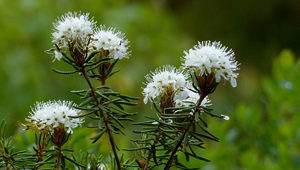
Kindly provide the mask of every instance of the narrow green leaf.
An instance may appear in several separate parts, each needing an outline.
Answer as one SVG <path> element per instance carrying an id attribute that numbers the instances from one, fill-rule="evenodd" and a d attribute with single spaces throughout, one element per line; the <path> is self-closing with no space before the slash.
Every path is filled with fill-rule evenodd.
<path id="1" fill-rule="evenodd" d="M 117 70 L 109 73 L 107 77 L 111 77 L 112 76 L 120 71 L 120 69 Z"/>
<path id="2" fill-rule="evenodd" d="M 102 94 L 101 92 L 97 91 L 96 90 L 97 95 L 98 95 L 103 98 L 107 100 L 110 100 L 110 98 Z"/>
<path id="3" fill-rule="evenodd" d="M 64 158 L 78 166 L 83 168 L 87 168 L 86 167 L 78 163 L 74 160 L 71 160 L 73 159 L 66 157 L 68 156 L 64 156 Z"/>
<path id="4" fill-rule="evenodd" d="M 73 90 L 69 92 L 74 93 L 76 94 L 79 93 L 84 93 L 90 90 Z"/>
<path id="5" fill-rule="evenodd" d="M 116 120 L 114 121 L 120 125 L 118 126 L 122 126 L 120 127 L 124 128 L 123 124 L 119 121 L 117 117 L 116 117 L 112 114 L 108 114 L 108 116 L 112 118 L 114 120 Z"/>
<path id="6" fill-rule="evenodd" d="M 78 70 L 72 71 L 61 71 L 54 68 L 52 68 L 53 71 L 59 74 L 73 74 L 79 72 Z"/>
<path id="7" fill-rule="evenodd" d="M 218 138 L 214 138 L 210 136 L 204 135 L 196 132 L 192 132 L 193 136 L 194 135 L 208 139 L 213 140 L 217 142 L 219 142 L 219 139 Z"/>
<path id="8" fill-rule="evenodd" d="M 85 62 L 88 63 L 95 55 L 99 53 L 99 51 L 95 51 L 91 53 L 90 53 L 86 59 Z"/>
<path id="9" fill-rule="evenodd" d="M 97 142 L 106 131 L 107 130 L 102 129 L 104 130 L 100 131 L 100 133 L 97 133 L 99 134 L 94 137 L 90 138 L 92 141 L 93 139 L 92 143 L 93 143 Z"/>
<path id="10" fill-rule="evenodd" d="M 118 60 L 117 58 L 115 61 L 114 59 L 114 62 L 110 65 L 110 69 L 109 67 L 108 73 L 112 73 L 111 72 L 116 64 L 117 64 Z"/>
<path id="11" fill-rule="evenodd" d="M 87 104 L 92 102 L 94 99 L 93 97 L 90 97 L 88 98 L 84 101 L 81 103 L 80 103 L 79 107 L 81 107 L 87 105 Z"/>

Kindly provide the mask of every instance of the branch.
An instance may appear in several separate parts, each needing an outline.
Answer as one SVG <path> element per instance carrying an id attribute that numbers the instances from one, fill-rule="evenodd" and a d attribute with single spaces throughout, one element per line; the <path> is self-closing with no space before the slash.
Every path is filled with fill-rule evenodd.
<path id="1" fill-rule="evenodd" d="M 7 169 L 9 170 L 9 165 L 11 165 L 11 167 L 15 170 L 17 170 L 16 166 L 15 166 L 13 161 L 11 157 L 12 156 L 9 156 L 7 162 L 8 160 L 6 168 Z"/>
<path id="2" fill-rule="evenodd" d="M 57 151 L 57 155 L 56 166 L 55 170 L 59 170 L 60 168 L 61 160 L 62 158 L 61 147 L 58 147 Z"/>
<path id="3" fill-rule="evenodd" d="M 118 169 L 119 170 L 121 170 L 122 169 L 118 155 L 116 149 L 116 145 L 114 140 L 113 135 L 109 127 L 108 122 L 109 121 L 106 114 L 102 111 L 100 113 L 103 118 L 103 119 L 107 133 L 108 133 L 109 139 L 111 146 L 112 149 L 115 157 Z M 81 70 L 82 74 L 87 82 L 91 90 L 91 94 L 95 101 L 97 105 L 100 105 L 100 101 L 99 103 L 97 96 L 96 91 L 89 78 L 86 73 L 85 67 L 83 65 Z M 99 115 L 95 112 L 98 117 Z M 101 82 L 104 83 L 105 83 L 105 81 Z"/>
<path id="4" fill-rule="evenodd" d="M 184 139 L 186 134 L 189 130 L 192 124 L 193 123 L 188 124 L 186 127 L 185 127 L 183 132 L 181 136 L 179 141 L 177 143 L 171 154 L 165 167 L 164 170 L 169 170 L 171 168 L 174 158 L 175 154 L 177 153 L 178 149 L 181 145 Z M 195 119 L 195 115 L 199 109 L 201 105 L 202 102 L 206 96 L 205 95 L 201 95 L 199 100 L 198 101 L 196 106 L 195 107 L 195 111 L 194 109 L 193 114 L 191 118 L 191 121 L 192 123 Z"/>
<path id="5" fill-rule="evenodd" d="M 147 160 L 143 169 L 143 170 L 147 170 L 149 165 L 152 154 L 152 152 L 154 156 L 155 148 L 155 147 L 157 143 L 159 140 L 161 134 L 161 130 L 160 132 L 159 128 L 155 139 L 152 145 L 151 146 L 150 151 L 149 149 L 149 153 L 147 159 Z"/>

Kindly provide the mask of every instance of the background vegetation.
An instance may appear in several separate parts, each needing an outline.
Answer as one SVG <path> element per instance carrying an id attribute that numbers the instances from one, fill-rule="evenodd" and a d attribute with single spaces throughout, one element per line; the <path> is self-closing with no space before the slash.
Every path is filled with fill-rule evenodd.
<path id="1" fill-rule="evenodd" d="M 125 33 L 130 41 L 132 54 L 130 59 L 121 61 L 118 66 L 122 71 L 115 76 L 109 83 L 114 89 L 140 98 L 145 74 L 157 67 L 166 64 L 179 65 L 183 51 L 189 49 L 199 41 L 206 40 L 219 40 L 225 45 L 234 49 L 238 61 L 242 63 L 237 88 L 233 89 L 228 85 L 219 87 L 213 97 L 213 107 L 216 113 L 223 112 L 231 117 L 230 121 L 210 120 L 210 130 L 219 137 L 221 142 L 207 144 L 208 149 L 201 151 L 203 156 L 213 161 L 209 163 L 193 160 L 188 164 L 192 167 L 201 165 L 204 169 L 264 169 L 300 169 L 300 73 L 300 62 L 294 54 L 300 55 L 300 3 L 296 0 L 243 0 L 220 1 L 214 0 L 207 1 L 197 0 L 153 0 L 149 1 L 133 0 L 21 0 L 0 0 L 0 52 L 1 56 L 0 69 L 0 118 L 6 120 L 9 128 L 6 132 L 10 135 L 15 135 L 18 148 L 25 148 L 31 146 L 33 142 L 29 133 L 25 134 L 17 127 L 17 122 L 23 122 L 33 104 L 37 101 L 44 101 L 52 99 L 61 99 L 77 101 L 77 97 L 68 91 L 83 88 L 87 86 L 77 75 L 72 78 L 59 75 L 51 71 L 52 67 L 62 68 L 66 66 L 58 62 L 52 63 L 52 57 L 43 52 L 51 47 L 51 39 L 52 23 L 59 16 L 68 11 L 76 11 L 89 12 L 99 24 L 115 27 Z M 90 144 L 89 139 L 81 137 L 94 132 L 83 129 L 77 130 L 70 144 L 76 150 L 87 149 L 107 154 L 109 147 L 107 137 L 97 144 Z M 152 113 L 150 105 L 144 105 L 140 99 L 138 106 L 130 109 L 139 113 L 134 120 L 142 120 L 143 116 Z M 118 144 L 122 148 L 130 145 L 129 141 L 119 136 Z M 126 138 L 130 138 L 132 126 L 128 125 Z"/>

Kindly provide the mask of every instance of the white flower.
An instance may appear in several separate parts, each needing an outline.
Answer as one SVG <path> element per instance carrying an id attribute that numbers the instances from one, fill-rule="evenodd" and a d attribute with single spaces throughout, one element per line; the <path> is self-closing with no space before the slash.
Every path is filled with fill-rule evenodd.
<path id="1" fill-rule="evenodd" d="M 91 19 L 89 18 L 89 14 L 74 13 L 68 12 L 60 18 L 54 24 L 54 32 L 52 33 L 53 43 L 55 43 L 60 46 L 66 47 L 69 43 L 81 44 L 85 44 L 88 42 L 89 36 L 93 34 L 95 25 L 95 22 Z"/>
<path id="2" fill-rule="evenodd" d="M 35 106 L 32 110 L 28 119 L 25 119 L 29 122 L 33 123 L 34 126 L 39 130 L 46 130 L 52 132 L 53 132 L 54 128 L 59 127 L 65 128 L 66 129 L 68 133 L 73 133 L 72 129 L 77 127 L 78 126 L 84 122 L 81 118 L 70 118 L 73 116 L 79 116 L 80 112 L 80 110 L 75 109 L 74 106 L 77 106 L 71 102 L 67 101 L 49 101 L 47 102 L 37 102 Z"/>
<path id="3" fill-rule="evenodd" d="M 222 78 L 223 79 L 229 81 L 234 88 L 237 85 L 236 80 L 238 73 L 235 72 L 239 69 L 237 61 L 235 61 L 234 53 L 231 49 L 227 49 L 227 47 L 221 46 L 223 45 L 219 42 L 202 41 L 204 42 L 198 42 L 198 44 L 188 51 L 184 51 L 185 55 L 183 58 L 184 61 L 183 66 L 186 68 L 192 68 L 200 71 L 200 75 L 207 75 L 213 73 L 215 77 L 216 82 L 220 82 Z"/>
<path id="4" fill-rule="evenodd" d="M 181 92 L 177 93 L 174 98 L 175 106 L 178 107 L 186 107 L 192 105 L 196 105 L 199 99 L 200 99 L 200 95 L 197 93 L 190 90 L 188 89 L 190 88 L 184 88 Z M 209 101 L 208 97 L 205 97 L 201 103 L 201 106 L 204 107 L 210 106 L 211 104 L 210 99 Z"/>
<path id="5" fill-rule="evenodd" d="M 126 36 L 122 33 L 117 31 L 113 28 L 106 28 L 105 26 L 101 26 L 95 33 L 92 37 L 92 41 L 90 44 L 90 48 L 94 49 L 95 50 L 107 50 L 109 53 L 109 57 L 111 57 L 115 59 L 120 59 L 129 57 L 130 53 L 128 50 L 129 42 L 125 37 Z"/>
<path id="6" fill-rule="evenodd" d="M 63 56 L 61 53 L 62 52 L 56 51 L 54 51 L 54 60 L 56 60 L 60 61 Z"/>
<path id="7" fill-rule="evenodd" d="M 173 93 L 172 95 L 176 94 L 178 92 L 184 88 L 188 84 L 187 77 L 183 72 L 178 70 L 174 67 L 170 66 L 165 66 L 161 68 L 160 68 L 146 76 L 147 81 L 146 86 L 143 90 L 144 99 L 144 103 L 146 104 L 148 100 L 154 99 L 163 95 L 164 95 L 167 90 L 169 90 Z"/>

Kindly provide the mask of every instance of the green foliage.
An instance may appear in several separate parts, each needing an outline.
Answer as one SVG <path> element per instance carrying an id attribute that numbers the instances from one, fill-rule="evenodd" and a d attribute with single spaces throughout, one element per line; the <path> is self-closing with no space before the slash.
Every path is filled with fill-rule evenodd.
<path id="1" fill-rule="evenodd" d="M 19 168 L 27 167 L 27 164 L 29 160 L 30 162 L 30 157 L 26 157 L 28 156 L 25 152 L 27 151 L 16 151 L 13 144 L 12 139 L 11 137 L 6 137 L 5 134 L 5 130 L 6 130 L 5 126 L 6 126 L 4 121 L 1 121 L 0 124 L 0 168 L 10 169 L 11 168 L 15 170 L 16 170 Z"/>
<path id="2" fill-rule="evenodd" d="M 273 63 L 272 76 L 266 77 L 261 85 L 261 92 L 257 101 L 251 104 L 241 103 L 237 106 L 236 110 L 229 121 L 218 122 L 213 119 L 208 119 L 209 126 L 208 129 L 219 138 L 221 142 L 217 143 L 212 143 L 205 139 L 205 147 L 211 148 L 204 151 L 195 148 L 197 154 L 203 155 L 213 161 L 209 163 L 196 161 L 196 159 L 190 158 L 189 167 L 203 167 L 203 169 L 221 169 L 225 167 L 228 169 L 238 169 L 242 168 L 249 169 L 281 169 L 284 167 L 288 169 L 299 169 L 300 155 L 298 147 L 300 142 L 300 133 L 299 124 L 300 120 L 299 111 L 299 105 L 300 99 L 298 95 L 300 91 L 299 81 L 300 75 L 298 70 L 300 69 L 300 63 L 290 51 L 284 50 L 280 55 Z M 86 133 L 86 129 L 81 128 L 75 131 L 68 144 L 66 144 L 66 148 L 70 147 L 75 148 L 74 159 L 86 166 L 86 157 L 92 157 L 90 164 L 94 164 L 100 160 L 105 160 L 107 166 L 113 166 L 110 155 L 97 156 L 97 145 L 90 143 L 86 136 L 92 137 L 93 134 Z M 1 146 L 3 152 L 3 148 L 9 148 L 7 153 L 10 155 L 16 154 L 14 159 L 19 159 L 17 155 L 21 155 L 26 153 L 16 151 L 26 149 L 30 146 L 36 146 L 34 139 L 34 133 L 31 132 L 21 133 L 16 136 L 13 141 L 3 136 L 3 129 L 1 132 Z M 184 155 L 179 155 L 178 160 L 184 163 L 186 159 Z M 2 152 L 1 166 L 5 166 L 5 157 Z M 109 142 L 102 139 L 99 146 L 105 147 L 105 143 Z M 124 165 L 131 167 L 133 163 L 124 161 Z M 89 154 L 81 154 L 85 150 L 89 150 Z M 152 121 L 141 123 L 144 124 L 152 124 Z M 137 142 L 145 142 L 146 140 L 134 141 Z M 27 152 L 31 152 L 35 151 L 32 149 Z M 138 155 L 145 155 L 144 152 Z M 212 128 L 217 126 L 218 123 L 218 128 Z M 15 166 L 23 166 L 19 164 Z M 66 165 L 72 167 L 74 165 Z"/>

